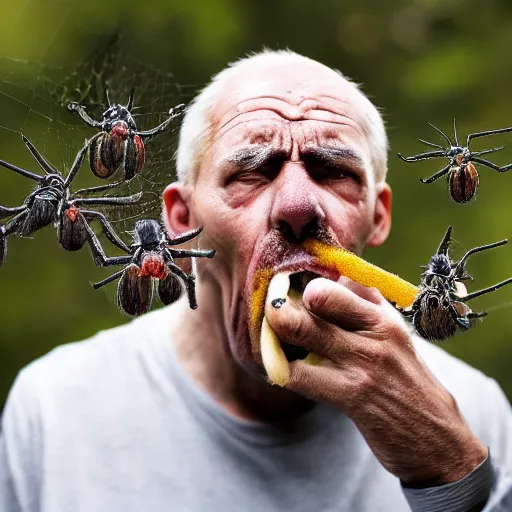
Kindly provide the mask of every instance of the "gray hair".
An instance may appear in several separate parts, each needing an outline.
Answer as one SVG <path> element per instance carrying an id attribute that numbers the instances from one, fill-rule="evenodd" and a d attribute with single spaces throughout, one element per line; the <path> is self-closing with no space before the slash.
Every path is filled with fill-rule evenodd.
<path id="1" fill-rule="evenodd" d="M 195 183 L 202 153 L 206 149 L 211 131 L 211 114 L 221 91 L 225 90 L 231 78 L 242 69 L 260 61 L 276 62 L 293 60 L 317 62 L 289 50 L 272 51 L 266 49 L 229 64 L 226 68 L 214 76 L 211 81 L 194 99 L 188 107 L 181 127 L 178 147 L 176 155 L 178 180 L 183 183 Z M 358 85 L 346 77 L 339 71 L 333 70 L 352 86 L 365 118 L 370 139 L 371 155 L 372 164 L 377 182 L 385 181 L 387 170 L 387 158 L 388 142 L 383 120 L 377 108 L 360 89 Z"/>

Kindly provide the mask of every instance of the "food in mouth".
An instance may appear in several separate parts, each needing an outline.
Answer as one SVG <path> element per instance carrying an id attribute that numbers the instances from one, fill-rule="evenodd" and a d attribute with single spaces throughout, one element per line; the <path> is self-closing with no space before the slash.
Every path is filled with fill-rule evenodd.
<path id="1" fill-rule="evenodd" d="M 259 330 L 259 349 L 264 367 L 270 383 L 285 387 L 290 380 L 290 362 L 302 358 L 306 364 L 318 364 L 323 359 L 314 353 L 308 353 L 304 348 L 281 342 L 264 316 L 265 303 L 279 309 L 288 300 L 301 300 L 302 294 L 306 286 L 311 280 L 323 276 L 315 272 L 297 269 L 273 273 L 271 269 L 260 269 L 257 282 L 253 287 L 253 299 L 251 303 L 251 323 L 259 322 L 250 329 L 253 334 Z M 303 249 L 309 256 L 313 256 L 313 266 L 327 270 L 326 275 L 343 275 L 363 285 L 377 288 L 385 298 L 401 307 L 410 307 L 418 293 L 418 288 L 397 276 L 364 260 L 347 250 L 315 240 L 306 240 L 303 245 Z"/>

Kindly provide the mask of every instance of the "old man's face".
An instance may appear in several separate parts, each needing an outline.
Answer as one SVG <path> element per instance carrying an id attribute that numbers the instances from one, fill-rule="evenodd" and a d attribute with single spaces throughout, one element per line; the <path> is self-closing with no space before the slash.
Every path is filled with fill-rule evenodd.
<path id="1" fill-rule="evenodd" d="M 332 70 L 313 62 L 291 62 L 284 65 L 258 64 L 249 72 L 240 72 L 217 101 L 213 112 L 211 135 L 202 155 L 196 183 L 188 205 L 196 223 L 204 225 L 206 235 L 201 245 L 218 251 L 201 276 L 201 285 L 216 289 L 223 323 L 228 335 L 230 349 L 236 360 L 249 370 L 259 368 L 261 360 L 248 335 L 248 305 L 255 273 L 262 268 L 275 272 L 285 269 L 306 269 L 333 279 L 338 278 L 328 269 L 314 268 L 299 244 L 307 237 L 321 237 L 361 255 L 366 245 L 378 245 L 386 239 L 389 230 L 390 192 L 386 184 L 376 182 L 371 158 L 372 140 L 365 112 L 353 87 Z"/>

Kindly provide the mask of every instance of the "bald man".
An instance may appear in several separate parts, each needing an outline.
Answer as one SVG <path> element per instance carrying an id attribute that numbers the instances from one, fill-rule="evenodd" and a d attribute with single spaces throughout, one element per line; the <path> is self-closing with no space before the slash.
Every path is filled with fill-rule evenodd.
<path id="1" fill-rule="evenodd" d="M 198 261 L 198 310 L 190 310 L 185 300 L 82 342 L 58 348 L 21 371 L 11 391 L 2 420 L 0 504 L 1 512 L 224 511 L 443 511 L 510 510 L 509 495 L 512 460 L 512 411 L 496 382 L 414 335 L 376 289 L 365 288 L 314 263 L 302 247 L 305 239 L 322 240 L 362 255 L 364 248 L 384 243 L 391 225 L 391 192 L 387 180 L 387 136 L 378 110 L 352 82 L 322 64 L 288 51 L 264 52 L 241 60 L 218 74 L 190 105 L 181 130 L 177 159 L 178 181 L 165 188 L 163 218 L 170 236 L 204 225 L 199 246 L 217 250 L 214 260 Z M 258 330 L 251 327 L 251 295 L 258 272 L 298 274 L 294 285 L 302 300 L 285 302 L 279 309 L 266 306 L 265 319 L 281 341 L 279 348 L 289 361 L 289 380 L 284 387 L 270 385 L 266 377 Z M 323 363 L 311 366 L 302 360 L 311 351 L 323 357 Z"/>

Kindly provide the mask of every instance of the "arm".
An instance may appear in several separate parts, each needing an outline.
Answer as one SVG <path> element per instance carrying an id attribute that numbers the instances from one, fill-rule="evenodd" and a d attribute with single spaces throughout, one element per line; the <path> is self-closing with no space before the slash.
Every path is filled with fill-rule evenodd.
<path id="1" fill-rule="evenodd" d="M 37 426 L 37 406 L 35 398 L 29 391 L 22 372 L 15 381 L 8 398 L 1 420 L 0 443 L 0 511 L 5 512 L 34 512 L 39 509 L 39 488 L 40 432 Z"/>
<path id="2" fill-rule="evenodd" d="M 506 449 L 492 437 L 479 439 L 468 426 L 453 397 L 431 372 L 416 353 L 408 327 L 393 312 L 377 290 L 366 288 L 343 277 L 338 284 L 318 278 L 307 285 L 302 298 L 303 305 L 288 299 L 279 310 L 267 305 L 265 309 L 266 318 L 281 340 L 303 347 L 325 358 L 319 364 L 310 365 L 300 361 L 291 362 L 289 388 L 316 400 L 330 403 L 351 418 L 382 465 L 402 481 L 405 493 L 413 511 L 444 512 L 482 510 L 496 481 L 493 471 L 497 464 L 503 464 L 502 452 Z M 502 399 L 499 413 L 504 424 L 510 422 L 510 409 L 507 402 Z M 504 436 L 507 440 L 512 429 L 503 427 Z M 492 457 L 487 461 L 488 445 Z"/>

